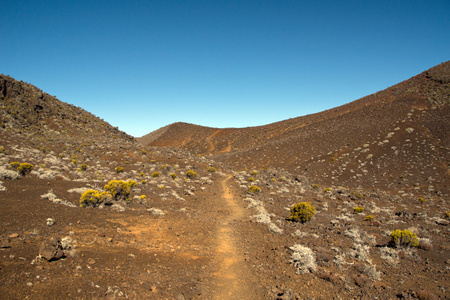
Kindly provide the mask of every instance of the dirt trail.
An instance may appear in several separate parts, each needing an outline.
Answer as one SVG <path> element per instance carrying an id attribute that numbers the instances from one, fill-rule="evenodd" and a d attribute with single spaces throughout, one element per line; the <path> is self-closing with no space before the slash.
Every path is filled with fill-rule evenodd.
<path id="1" fill-rule="evenodd" d="M 238 248 L 239 235 L 236 226 L 240 226 L 242 221 L 246 218 L 246 212 L 244 208 L 238 205 L 235 200 L 235 196 L 229 186 L 232 181 L 232 175 L 228 175 L 222 182 L 222 196 L 223 204 L 230 213 L 226 215 L 219 222 L 216 239 L 217 241 L 216 251 L 217 261 L 217 269 L 216 273 L 217 283 L 212 296 L 213 299 L 238 299 L 244 297 L 249 300 L 255 293 L 250 292 L 254 288 L 254 284 L 250 281 L 252 277 L 248 269 L 246 268 L 243 250 Z"/>
<path id="2" fill-rule="evenodd" d="M 208 143 L 208 152 L 211 153 L 215 151 L 215 145 L 213 141 L 212 140 L 213 137 L 218 134 L 221 130 L 222 129 L 219 129 L 217 130 L 209 136 L 206 139 L 207 145 Z"/>

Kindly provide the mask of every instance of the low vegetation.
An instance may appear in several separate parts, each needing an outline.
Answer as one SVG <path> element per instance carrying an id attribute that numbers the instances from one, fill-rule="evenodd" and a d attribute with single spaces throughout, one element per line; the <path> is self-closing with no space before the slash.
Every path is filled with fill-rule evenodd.
<path id="1" fill-rule="evenodd" d="M 397 230 L 393 231 L 390 235 L 390 239 L 389 246 L 397 248 L 406 247 L 417 247 L 419 244 L 419 242 L 416 234 L 407 229 L 403 230 Z"/>
<path id="2" fill-rule="evenodd" d="M 310 204 L 312 203 L 308 202 L 301 202 L 296 204 L 291 208 L 290 213 L 290 219 L 293 221 L 300 222 L 304 223 L 310 220 L 315 214 L 315 207 Z"/>

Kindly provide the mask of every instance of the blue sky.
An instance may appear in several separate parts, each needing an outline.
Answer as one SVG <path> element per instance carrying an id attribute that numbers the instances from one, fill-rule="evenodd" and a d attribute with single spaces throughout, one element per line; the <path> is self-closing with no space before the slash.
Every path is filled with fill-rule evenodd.
<path id="1" fill-rule="evenodd" d="M 242 127 L 262 125 L 317 112 L 344 104 L 386 88 L 411 77 L 450 58 L 450 1 L 382 1 L 293 1 L 285 0 L 263 1 L 63 1 L 18 1 L 2 1 L 0 12 L 0 30 L 2 39 L 0 72 L 30 83 L 61 100 L 83 108 L 131 135 L 139 137 L 168 124 L 179 121 L 214 127 Z"/>

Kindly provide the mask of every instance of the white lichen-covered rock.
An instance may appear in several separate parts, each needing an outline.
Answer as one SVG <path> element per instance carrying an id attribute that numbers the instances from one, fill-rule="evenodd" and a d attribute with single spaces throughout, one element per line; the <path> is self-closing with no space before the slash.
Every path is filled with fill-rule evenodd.
<path id="1" fill-rule="evenodd" d="M 18 172 L 11 170 L 9 170 L 4 167 L 0 166 L 0 179 L 6 179 L 15 180 L 20 178 L 20 176 Z"/>
<path id="2" fill-rule="evenodd" d="M 297 274 L 302 274 L 310 272 L 316 270 L 317 266 L 316 264 L 316 260 L 315 256 L 313 252 L 310 248 L 303 246 L 299 244 L 297 244 L 289 248 L 294 252 L 291 256 L 291 261 L 297 269 Z"/>

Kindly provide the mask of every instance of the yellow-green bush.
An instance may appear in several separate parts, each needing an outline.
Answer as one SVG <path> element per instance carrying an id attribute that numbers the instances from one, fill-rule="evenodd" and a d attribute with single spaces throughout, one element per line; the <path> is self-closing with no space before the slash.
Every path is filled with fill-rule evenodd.
<path id="1" fill-rule="evenodd" d="M 177 178 L 177 174 L 176 173 L 172 173 L 169 175 L 173 178 L 172 179 L 176 180 Z"/>
<path id="2" fill-rule="evenodd" d="M 137 182 L 136 182 L 132 180 L 125 181 L 121 180 L 111 180 L 108 184 L 104 186 L 104 190 L 111 193 L 112 197 L 117 200 L 124 200 L 128 201 L 133 187 L 137 185 Z"/>
<path id="3" fill-rule="evenodd" d="M 252 171 L 250 174 L 253 176 L 257 176 L 259 173 L 256 171 Z"/>
<path id="4" fill-rule="evenodd" d="M 445 219 L 450 220 L 450 211 L 446 211 L 445 215 Z"/>
<path id="5" fill-rule="evenodd" d="M 138 198 L 141 200 L 143 200 L 147 198 L 146 195 L 142 195 Z"/>
<path id="6" fill-rule="evenodd" d="M 363 207 L 355 207 L 354 210 L 355 215 L 356 214 L 361 213 L 365 210 L 364 209 Z"/>
<path id="7" fill-rule="evenodd" d="M 154 178 L 155 178 L 161 175 L 160 174 L 160 173 L 156 171 L 157 172 L 154 172 L 150 175 Z"/>
<path id="8" fill-rule="evenodd" d="M 95 207 L 98 206 L 103 203 L 107 203 L 111 198 L 111 194 L 108 192 L 103 192 L 91 189 L 84 192 L 83 192 L 80 198 L 80 206 L 83 207 L 91 206 Z"/>
<path id="9" fill-rule="evenodd" d="M 73 159 L 72 162 L 74 165 L 78 165 L 78 163 L 76 159 Z"/>
<path id="10" fill-rule="evenodd" d="M 211 166 L 212 167 L 209 167 L 208 171 L 211 172 L 216 172 L 216 169 L 215 168 Z"/>
<path id="11" fill-rule="evenodd" d="M 192 178 L 197 176 L 197 173 L 195 171 L 189 170 L 186 172 L 186 176 L 189 178 Z"/>
<path id="12" fill-rule="evenodd" d="M 87 165 L 86 164 L 82 164 L 81 163 L 80 168 L 82 171 L 86 171 L 87 169 Z"/>
<path id="13" fill-rule="evenodd" d="M 115 168 L 115 172 L 118 173 L 123 173 L 124 172 L 124 168 L 123 167 L 119 167 L 119 166 Z"/>
<path id="14" fill-rule="evenodd" d="M 314 206 L 312 206 L 310 202 L 301 202 L 296 204 L 291 208 L 290 213 L 290 219 L 293 221 L 301 222 L 303 223 L 309 221 L 315 214 L 315 210 Z"/>
<path id="15" fill-rule="evenodd" d="M 407 229 L 403 230 L 396 230 L 391 233 L 390 236 L 389 246 L 394 247 L 417 247 L 419 244 L 419 242 L 416 234 Z"/>
<path id="16" fill-rule="evenodd" d="M 256 180 L 252 177 L 248 178 L 249 183 L 250 182 L 254 182 L 252 181 Z"/>
<path id="17" fill-rule="evenodd" d="M 4 147 L 2 145 L 0 148 L 0 153 L 1 153 L 5 154 L 6 152 Z"/>
<path id="18" fill-rule="evenodd" d="M 140 178 L 141 176 L 141 178 L 145 176 L 145 175 L 142 171 L 139 175 Z"/>
<path id="19" fill-rule="evenodd" d="M 23 176 L 28 175 L 26 174 L 30 173 L 33 168 L 33 165 L 29 163 L 19 163 L 21 164 L 17 167 L 17 171 Z"/>
<path id="20" fill-rule="evenodd" d="M 365 217 L 365 221 L 373 221 L 374 220 L 374 216 L 370 215 L 368 215 Z"/>
<path id="21" fill-rule="evenodd" d="M 18 162 L 11 162 L 10 164 L 11 168 L 16 169 L 19 167 L 20 163 Z"/>
<path id="22" fill-rule="evenodd" d="M 257 186 L 253 185 L 251 185 L 249 189 L 249 192 L 253 193 L 260 192 L 261 190 L 261 188 Z"/>
<path id="23" fill-rule="evenodd" d="M 146 180 L 142 180 L 141 182 L 142 184 L 146 184 Z"/>

